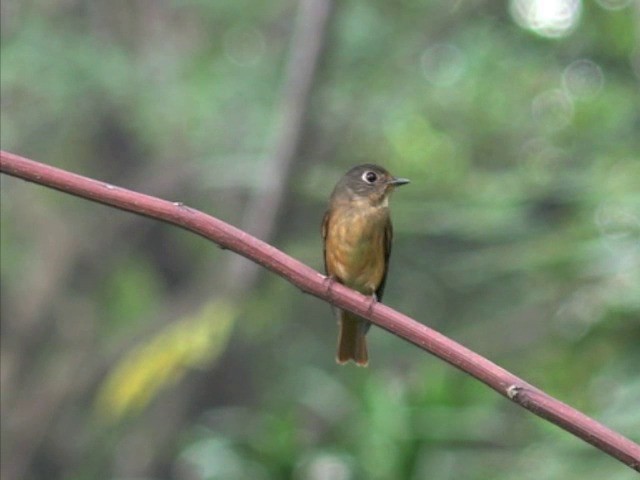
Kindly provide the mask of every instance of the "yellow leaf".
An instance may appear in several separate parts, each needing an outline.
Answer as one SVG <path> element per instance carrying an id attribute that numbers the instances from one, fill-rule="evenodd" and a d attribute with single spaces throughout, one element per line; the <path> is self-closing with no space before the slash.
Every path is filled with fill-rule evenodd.
<path id="1" fill-rule="evenodd" d="M 115 421 L 127 415 L 139 412 L 163 389 L 177 382 L 182 376 L 186 369 L 210 366 L 222 352 L 228 341 L 237 312 L 233 306 L 222 302 L 214 302 L 207 305 L 195 316 L 185 318 L 168 326 L 147 342 L 135 347 L 116 365 L 101 385 L 95 403 L 96 413 L 101 420 Z"/>

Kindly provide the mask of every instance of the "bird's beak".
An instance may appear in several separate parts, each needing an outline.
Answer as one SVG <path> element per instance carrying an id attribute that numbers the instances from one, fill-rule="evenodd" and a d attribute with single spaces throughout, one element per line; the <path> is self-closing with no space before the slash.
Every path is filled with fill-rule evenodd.
<path id="1" fill-rule="evenodd" d="M 410 180 L 409 180 L 405 178 L 400 178 L 394 177 L 388 181 L 388 184 L 395 186 L 401 186 L 410 183 Z"/>

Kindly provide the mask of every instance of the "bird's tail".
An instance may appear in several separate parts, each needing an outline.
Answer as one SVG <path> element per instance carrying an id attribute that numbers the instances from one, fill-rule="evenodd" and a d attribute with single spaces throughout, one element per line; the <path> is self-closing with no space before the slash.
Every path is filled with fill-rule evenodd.
<path id="1" fill-rule="evenodd" d="M 349 312 L 339 310 L 339 333 L 337 355 L 336 360 L 340 365 L 352 360 L 359 366 L 367 367 L 368 363 L 368 357 L 366 341 L 366 334 L 370 325 L 367 321 Z"/>

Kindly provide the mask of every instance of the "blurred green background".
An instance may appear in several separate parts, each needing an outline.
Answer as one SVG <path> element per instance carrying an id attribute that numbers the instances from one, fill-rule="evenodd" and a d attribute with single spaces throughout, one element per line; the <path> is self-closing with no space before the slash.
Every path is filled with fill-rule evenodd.
<path id="1" fill-rule="evenodd" d="M 413 181 L 392 198 L 396 238 L 384 302 L 449 336 L 636 441 L 640 441 L 640 2 L 628 0 L 386 1 L 270 0 L 174 1 L 3 0 L 1 15 L 2 148 L 52 165 L 197 208 L 250 231 L 317 269 L 322 267 L 319 225 L 333 183 L 353 164 L 374 161 Z M 635 478 L 631 469 L 514 405 L 471 378 L 375 327 L 370 333 L 370 368 L 335 365 L 336 324 L 328 305 L 198 237 L 176 228 L 2 176 L 1 244 L 2 344 L 2 479 L 303 479 L 307 480 L 406 479 L 507 479 L 618 480 Z"/>

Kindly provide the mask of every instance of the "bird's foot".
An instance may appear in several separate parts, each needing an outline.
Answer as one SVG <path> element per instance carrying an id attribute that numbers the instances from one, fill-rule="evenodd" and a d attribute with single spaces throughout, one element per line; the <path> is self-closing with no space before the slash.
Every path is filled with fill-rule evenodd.
<path id="1" fill-rule="evenodd" d="M 370 298 L 369 306 L 368 307 L 367 311 L 368 315 L 371 315 L 373 313 L 373 309 L 378 302 L 377 294 L 373 293 Z"/>
<path id="2" fill-rule="evenodd" d="M 335 277 L 332 275 L 326 275 L 323 281 L 323 285 L 325 289 L 325 291 L 329 300 L 332 298 L 332 287 L 335 281 Z"/>

